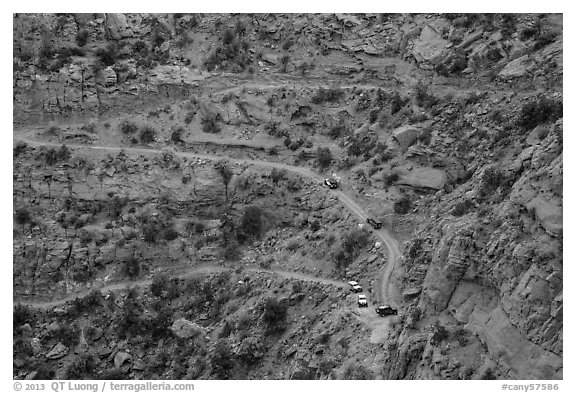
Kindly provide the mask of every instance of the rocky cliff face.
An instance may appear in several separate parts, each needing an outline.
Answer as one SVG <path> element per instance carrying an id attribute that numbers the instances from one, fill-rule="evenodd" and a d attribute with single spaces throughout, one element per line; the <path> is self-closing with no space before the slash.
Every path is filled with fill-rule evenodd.
<path id="1" fill-rule="evenodd" d="M 180 128 L 184 140 L 177 148 L 196 148 L 200 151 L 310 165 L 317 146 L 330 146 L 334 158 L 326 173 L 336 171 L 357 200 L 406 242 L 392 282 L 398 287 L 400 314 L 387 339 L 353 340 L 352 350 L 371 352 L 361 363 L 371 370 L 369 374 L 348 367 L 349 373 L 390 379 L 463 378 L 555 379 L 563 376 L 563 124 L 562 115 L 563 44 L 561 15 L 397 14 L 246 15 L 114 14 L 15 14 L 14 19 L 14 117 L 17 127 L 44 126 L 49 119 L 72 124 L 63 130 L 55 127 L 37 135 L 61 143 L 68 141 L 114 146 L 141 143 L 119 131 L 124 119 L 156 127 L 156 144 L 171 143 L 173 129 Z M 184 239 L 166 240 L 148 249 L 149 259 L 172 262 L 192 258 L 203 263 L 219 258 L 217 247 L 207 243 L 222 235 L 220 218 L 213 214 L 223 195 L 207 162 L 173 162 L 163 157 L 107 156 L 47 165 L 46 150 L 29 148 L 14 158 L 14 195 L 19 204 L 32 204 L 39 221 L 15 230 L 15 289 L 21 294 L 69 294 L 95 275 L 100 279 L 126 275 L 121 268 L 142 244 L 129 230 L 143 230 L 145 214 L 174 217 L 173 227 Z M 382 250 L 371 249 L 342 271 L 334 269 L 332 232 L 342 232 L 355 224 L 333 199 L 321 197 L 318 184 L 303 186 L 297 179 L 266 180 L 241 168 L 229 183 L 237 203 L 248 205 L 257 202 L 268 214 L 265 221 L 291 228 L 270 228 L 267 236 L 244 251 L 247 260 L 312 274 L 349 275 L 371 283 L 386 262 Z M 249 375 L 300 378 L 341 377 L 329 367 L 343 366 L 350 336 L 363 329 L 352 312 L 314 324 L 303 321 L 274 349 L 289 366 L 254 372 Z M 127 372 L 142 372 L 143 353 L 135 354 L 133 368 L 127 367 L 126 350 L 111 343 L 99 356 L 112 360 Z M 208 141 L 203 120 L 211 114 L 222 129 L 224 149 Z M 45 325 L 40 326 L 55 358 L 66 356 L 67 346 L 59 346 Z M 320 335 L 324 324 L 339 337 L 319 340 L 305 337 L 311 328 Z M 207 225 L 201 237 L 185 226 L 188 215 Z M 78 211 L 79 237 L 67 221 L 70 208 Z M 238 338 L 231 348 L 238 353 L 257 345 Z M 128 200 L 116 218 L 111 207 L 119 196 Z M 191 366 L 188 375 L 209 377 L 212 373 Z M 323 307 L 331 310 L 340 295 L 334 292 Z M 128 240 L 118 245 L 111 241 L 119 231 Z M 263 153 L 272 146 L 279 159 Z M 163 376 L 172 376 L 173 366 L 165 367 Z M 402 198 L 409 202 L 404 208 L 394 203 Z M 289 345 L 298 338 L 304 347 Z M 263 256 L 278 252 L 277 260 Z"/>
<path id="2" fill-rule="evenodd" d="M 544 139 L 534 142 L 527 138 L 516 158 L 508 161 L 500 168 L 513 179 L 504 194 L 501 189 L 493 190 L 500 195 L 481 195 L 488 167 L 482 167 L 473 178 L 450 193 L 441 191 L 433 199 L 428 223 L 420 226 L 405 252 L 402 265 L 405 270 L 402 277 L 404 292 L 425 316 L 450 315 L 454 320 L 449 324 L 459 324 L 478 335 L 487 346 L 503 373 L 515 378 L 557 378 L 562 376 L 562 281 L 562 193 L 561 189 L 562 169 L 562 122 L 547 127 L 548 134 Z M 467 211 L 454 213 L 465 202 Z"/>

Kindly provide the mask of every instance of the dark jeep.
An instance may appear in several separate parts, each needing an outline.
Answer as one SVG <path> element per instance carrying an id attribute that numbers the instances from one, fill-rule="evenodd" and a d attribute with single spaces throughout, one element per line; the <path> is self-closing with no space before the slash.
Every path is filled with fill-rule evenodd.
<path id="1" fill-rule="evenodd" d="M 392 306 L 386 305 L 382 305 L 384 306 L 380 306 L 375 309 L 377 314 L 383 317 L 386 316 L 392 315 L 396 315 L 398 314 L 398 310 L 391 307 Z"/>

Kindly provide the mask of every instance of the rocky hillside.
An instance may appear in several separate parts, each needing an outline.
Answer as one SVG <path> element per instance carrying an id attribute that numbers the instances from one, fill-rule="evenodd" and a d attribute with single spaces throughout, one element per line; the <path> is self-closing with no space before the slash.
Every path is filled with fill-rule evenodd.
<path id="1" fill-rule="evenodd" d="M 563 179 L 563 15 L 532 14 L 14 14 L 14 37 L 14 154 L 14 280 L 15 308 L 14 377 L 175 378 L 557 379 L 563 376 Z M 364 226 L 365 214 L 376 219 L 399 241 L 402 255 L 394 264 L 377 235 Z M 344 283 L 351 278 L 361 281 L 370 299 L 369 310 L 359 310 Z M 398 307 L 400 315 L 381 319 L 372 311 L 381 299 Z M 343 197 L 331 192 L 315 178 L 338 177 Z M 343 205 L 344 195 L 363 209 L 362 215 Z M 121 330 L 133 321 L 141 321 L 142 331 Z M 176 350 L 186 337 L 191 346 Z M 77 330 L 61 334 L 63 325 Z M 186 363 L 168 355 L 177 352 Z"/>

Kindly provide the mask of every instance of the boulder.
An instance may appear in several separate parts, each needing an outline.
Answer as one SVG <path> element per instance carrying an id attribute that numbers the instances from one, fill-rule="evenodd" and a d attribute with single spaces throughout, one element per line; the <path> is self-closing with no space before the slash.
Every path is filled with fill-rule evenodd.
<path id="1" fill-rule="evenodd" d="M 447 181 L 447 177 L 446 172 L 440 169 L 424 167 L 426 168 L 415 168 L 408 172 L 402 174 L 396 184 L 408 185 L 413 187 L 428 188 L 438 190 L 443 188 Z"/>
<path id="2" fill-rule="evenodd" d="M 170 329 L 177 337 L 185 339 L 194 337 L 205 334 L 205 330 L 200 326 L 194 323 L 183 318 L 174 321 Z"/>
<path id="3" fill-rule="evenodd" d="M 53 349 L 46 354 L 46 358 L 51 359 L 58 359 L 63 357 L 67 355 L 68 353 L 68 349 L 65 345 L 60 342 L 54 346 Z"/>
<path id="4" fill-rule="evenodd" d="M 551 234 L 558 234 L 562 232 L 563 226 L 563 217 L 562 208 L 551 202 L 547 201 L 540 197 L 536 197 L 526 204 L 526 208 L 530 211 L 534 211 L 535 215 L 541 223 L 544 229 Z"/>
<path id="5" fill-rule="evenodd" d="M 412 145 L 416 141 L 418 134 L 418 130 L 415 126 L 407 125 L 398 128 L 393 131 L 392 136 L 399 144 L 403 149 L 406 149 Z"/>
<path id="6" fill-rule="evenodd" d="M 535 67 L 536 64 L 534 60 L 527 55 L 524 55 L 510 62 L 500 71 L 499 76 L 506 79 L 511 78 L 515 78 L 524 76 Z"/>
<path id="7" fill-rule="evenodd" d="M 146 364 L 142 359 L 138 359 L 134 362 L 133 369 L 133 370 L 138 371 L 142 371 L 146 369 Z"/>
<path id="8" fill-rule="evenodd" d="M 116 368 L 120 368 L 124 363 L 132 358 L 132 356 L 126 352 L 120 351 L 115 355 L 114 359 L 114 363 Z"/>
<path id="9" fill-rule="evenodd" d="M 418 39 L 414 43 L 412 53 L 415 59 L 420 63 L 428 63 L 435 64 L 442 55 L 449 42 L 446 40 L 434 29 L 431 26 L 427 25 L 422 30 Z"/>
<path id="10" fill-rule="evenodd" d="M 131 27 L 127 22 L 125 14 L 107 13 L 109 14 L 105 14 L 105 25 L 109 34 L 111 38 L 115 40 L 119 40 L 125 38 L 133 37 L 134 33 Z"/>

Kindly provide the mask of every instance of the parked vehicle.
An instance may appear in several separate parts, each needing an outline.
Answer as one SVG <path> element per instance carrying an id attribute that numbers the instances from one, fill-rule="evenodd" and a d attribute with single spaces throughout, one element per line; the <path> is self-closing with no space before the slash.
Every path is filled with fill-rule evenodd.
<path id="1" fill-rule="evenodd" d="M 375 309 L 377 314 L 382 317 L 392 315 L 396 315 L 398 314 L 398 310 L 391 307 L 392 306 L 386 305 L 381 305 Z"/>
<path id="2" fill-rule="evenodd" d="M 359 295 L 358 296 L 358 306 L 361 307 L 368 307 L 367 298 L 366 300 L 366 295 L 362 294 L 361 294 Z"/>
<path id="3" fill-rule="evenodd" d="M 327 178 L 327 179 L 324 180 L 324 184 L 328 186 L 330 189 L 334 189 L 338 188 L 338 183 L 336 180 Z"/>
<path id="4" fill-rule="evenodd" d="M 358 293 L 363 291 L 362 287 L 357 283 L 359 282 L 353 281 L 349 281 L 348 284 L 352 287 L 350 288 L 352 292 Z"/>
<path id="5" fill-rule="evenodd" d="M 374 229 L 381 229 L 382 227 L 382 223 L 378 221 L 374 220 L 374 219 L 369 217 L 369 218 L 366 219 L 366 222 L 371 225 Z"/>

